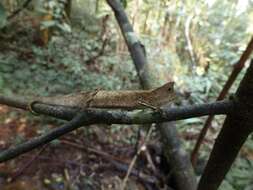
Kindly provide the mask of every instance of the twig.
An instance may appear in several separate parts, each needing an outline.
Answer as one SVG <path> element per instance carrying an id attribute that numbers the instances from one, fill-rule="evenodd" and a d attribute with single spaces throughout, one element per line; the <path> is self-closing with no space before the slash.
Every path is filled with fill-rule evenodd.
<path id="1" fill-rule="evenodd" d="M 151 184 L 155 184 L 157 182 L 157 178 L 154 176 L 150 176 L 142 172 L 140 172 L 134 168 L 132 168 L 131 171 L 130 175 L 132 175 L 136 177 L 142 181 L 143 182 Z M 129 170 L 129 166 L 127 164 L 113 160 L 107 160 L 115 166 L 115 168 L 119 170 L 120 171 L 127 172 Z"/>
<path id="2" fill-rule="evenodd" d="M 131 56 L 137 72 L 142 88 L 146 89 L 151 88 L 149 81 L 150 80 L 147 71 L 147 63 L 148 63 L 147 59 L 145 55 L 145 50 L 142 45 L 137 36 L 134 32 L 132 25 L 131 25 L 122 5 L 119 0 L 107 0 L 108 5 L 112 8 L 113 11 L 118 22 L 119 26 L 121 30 L 130 54 Z"/>
<path id="3" fill-rule="evenodd" d="M 7 18 L 7 20 L 9 20 L 13 18 L 18 14 L 29 5 L 29 3 L 33 0 L 29 0 L 25 1 L 23 5 L 19 8 L 13 12 L 12 11 L 11 16 L 10 14 Z"/>
<path id="4" fill-rule="evenodd" d="M 46 146 L 43 146 L 39 152 L 35 155 L 22 167 L 11 176 L 11 180 L 8 182 L 12 182 L 16 180 L 19 176 L 23 174 L 26 169 L 28 169 L 35 160 L 38 159 L 38 158 L 42 153 L 48 146 L 49 145 L 44 145 Z"/>
<path id="5" fill-rule="evenodd" d="M 151 168 L 155 175 L 161 177 L 161 175 L 159 175 L 159 173 L 153 161 L 149 151 L 150 150 L 146 149 L 145 152 L 146 157 L 149 164 Z"/>
<path id="6" fill-rule="evenodd" d="M 88 147 L 85 147 L 73 142 L 71 142 L 67 140 L 61 140 L 61 142 L 79 149 L 94 153 L 95 154 L 99 156 L 100 156 L 107 161 L 109 161 L 117 169 L 121 171 L 127 172 L 129 167 L 128 168 L 128 163 L 123 162 L 123 161 L 116 157 L 108 154 L 108 153 Z M 142 182 L 154 184 L 156 180 L 156 178 L 152 176 L 149 176 L 143 173 L 139 173 L 136 169 L 132 168 L 130 175 L 136 176 L 136 177 L 140 178 Z"/>
<path id="7" fill-rule="evenodd" d="M 100 150 L 95 149 L 90 147 L 85 147 L 73 142 L 71 142 L 67 140 L 61 140 L 61 143 L 63 143 L 79 149 L 82 150 L 90 152 L 103 157 L 104 158 L 108 160 L 116 160 L 122 162 L 122 160 L 120 160 L 120 159 L 109 154 Z"/>
<path id="8" fill-rule="evenodd" d="M 152 133 L 152 127 L 150 127 L 148 132 L 144 140 L 143 144 L 142 144 L 133 158 L 129 166 L 126 176 L 125 176 L 121 186 L 121 190 L 124 190 L 126 186 L 129 176 L 130 175 L 133 168 L 139 156 L 142 151 L 145 151 L 146 147 L 146 144 L 150 137 Z"/>
<path id="9" fill-rule="evenodd" d="M 107 23 L 109 19 L 109 15 L 106 15 L 102 20 L 102 29 L 100 37 L 101 42 L 102 40 L 102 44 L 101 48 L 96 55 L 90 58 L 86 61 L 87 64 L 91 64 L 92 63 L 101 56 L 104 55 L 105 51 L 105 49 L 109 41 L 109 39 L 106 34 L 107 32 Z"/>
<path id="10" fill-rule="evenodd" d="M 90 166 L 88 164 L 80 163 L 77 162 L 72 160 L 67 160 L 63 159 L 61 160 L 59 159 L 55 160 L 57 159 L 52 159 L 52 157 L 50 156 L 43 156 L 39 155 L 38 159 L 44 161 L 46 161 L 48 165 L 50 161 L 50 165 L 52 163 L 53 166 L 57 165 L 62 166 L 62 164 L 66 165 L 67 166 L 72 165 L 70 166 L 80 167 L 78 168 L 82 167 L 86 167 Z M 24 157 L 30 158 L 30 156 L 26 156 Z"/>
<path id="11" fill-rule="evenodd" d="M 190 29 L 191 23 L 195 15 L 193 14 L 191 15 L 189 15 L 185 23 L 185 34 L 187 45 L 187 49 L 189 53 L 192 63 L 192 66 L 195 67 L 197 63 L 196 64 L 196 60 L 193 47 L 191 40 Z"/>

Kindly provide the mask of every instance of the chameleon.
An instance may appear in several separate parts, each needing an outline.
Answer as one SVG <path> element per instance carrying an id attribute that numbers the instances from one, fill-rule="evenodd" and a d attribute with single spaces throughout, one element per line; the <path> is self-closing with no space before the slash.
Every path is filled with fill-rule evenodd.
<path id="1" fill-rule="evenodd" d="M 56 105 L 72 107 L 77 108 L 92 108 L 123 109 L 130 110 L 150 108 L 155 109 L 159 108 L 163 105 L 167 104 L 171 102 L 175 99 L 174 86 L 174 82 L 169 82 L 161 86 L 152 90 L 128 90 L 112 91 L 102 90 L 88 91 L 84 91 L 77 93 L 64 95 L 60 95 L 49 97 L 36 97 L 31 100 L 29 104 L 28 108 L 32 113 L 34 108 L 32 108 L 35 103 L 41 103 L 51 105 Z"/>

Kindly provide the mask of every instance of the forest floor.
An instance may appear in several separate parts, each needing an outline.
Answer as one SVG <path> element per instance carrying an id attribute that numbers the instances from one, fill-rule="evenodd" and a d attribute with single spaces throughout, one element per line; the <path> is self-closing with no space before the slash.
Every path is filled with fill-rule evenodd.
<path id="1" fill-rule="evenodd" d="M 89 127 L 93 130 L 88 134 L 84 134 L 84 130 L 80 129 L 64 136 L 54 142 L 32 151 L 0 165 L 0 190 L 53 190 L 110 189 L 120 189 L 127 172 L 130 164 L 135 154 L 134 146 L 120 140 L 125 138 L 126 134 L 132 135 L 132 131 L 130 127 L 122 128 L 120 133 L 112 133 L 104 127 L 94 125 Z M 28 118 L 22 111 L 18 111 L 4 106 L 0 106 L 0 118 L 1 122 L 0 133 L 0 149 L 5 149 L 14 144 L 22 142 L 40 134 L 41 132 L 38 128 L 38 122 Z M 130 171 L 131 174 L 127 182 L 127 189 L 145 189 L 154 188 L 162 184 L 162 177 L 156 172 L 160 171 L 158 158 L 161 156 L 153 151 L 158 151 L 154 141 L 146 146 L 146 150 L 139 157 L 135 165 Z M 49 128 L 58 127 L 50 124 Z"/>

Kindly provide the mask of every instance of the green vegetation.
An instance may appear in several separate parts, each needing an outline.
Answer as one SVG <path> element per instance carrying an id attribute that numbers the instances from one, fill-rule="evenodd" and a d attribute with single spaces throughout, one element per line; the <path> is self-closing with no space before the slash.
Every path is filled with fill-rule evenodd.
<path id="1" fill-rule="evenodd" d="M 58 3 L 62 1 L 53 0 L 33 1 L 13 18 L 7 19 L 13 12 L 24 4 L 25 0 L 14 1 L 10 0 L 0 1 L 0 90 L 3 95 L 13 95 L 17 94 L 22 96 L 41 95 L 39 96 L 73 93 L 83 90 L 100 88 L 113 90 L 126 89 L 140 89 L 139 81 L 132 61 L 113 14 L 106 2 L 99 0 L 88 0 L 82 1 L 72 0 L 71 17 L 66 16 L 65 7 Z M 191 0 L 186 2 L 175 0 L 170 1 L 160 0 L 122 0 L 124 6 L 135 31 L 139 36 L 146 49 L 147 58 L 152 70 L 161 81 L 174 80 L 176 85 L 176 90 L 182 94 L 179 105 L 204 103 L 214 101 L 221 90 L 231 71 L 245 49 L 253 33 L 253 0 L 225 1 L 212 0 L 208 1 L 202 1 Z M 252 188 L 253 180 L 251 174 L 253 167 L 253 138 L 250 137 L 243 149 L 239 159 L 235 162 L 234 167 L 227 176 L 220 190 L 247 190 Z M 205 122 L 204 118 L 194 118 L 177 122 L 179 131 L 182 136 L 185 148 L 191 152 L 197 135 Z M 134 144 L 136 137 L 136 128 L 129 129 L 128 127 L 113 125 L 109 130 L 109 134 L 113 136 L 120 135 L 116 140 L 104 140 L 114 144 L 119 139 L 119 144 Z M 213 143 L 225 117 L 216 117 L 213 123 L 212 130 L 208 133 L 207 140 L 209 144 L 205 142 L 200 154 L 201 159 L 207 159 Z M 43 127 L 40 132 L 48 129 L 48 123 L 45 118 L 32 120 L 29 114 L 29 121 L 34 125 L 44 119 Z M 235 91 L 244 72 L 244 69 L 231 89 L 231 94 Z M 92 136 L 93 132 L 90 128 L 83 131 L 81 137 Z M 40 40 L 45 41 L 45 33 L 50 36 L 48 42 L 42 45 Z M 52 15 L 48 20 L 43 20 L 41 16 Z M 10 110 L 7 117 L 11 117 L 14 111 Z M 95 130 L 94 134 L 101 133 L 101 129 Z M 18 115 L 14 119 L 28 116 Z M 46 3 L 53 6 L 44 8 Z M 127 135 L 120 134 L 120 130 L 124 131 Z M 44 30 L 43 35 L 38 31 Z M 21 140 L 19 135 L 16 140 Z M 105 127 L 105 132 L 109 128 Z"/>

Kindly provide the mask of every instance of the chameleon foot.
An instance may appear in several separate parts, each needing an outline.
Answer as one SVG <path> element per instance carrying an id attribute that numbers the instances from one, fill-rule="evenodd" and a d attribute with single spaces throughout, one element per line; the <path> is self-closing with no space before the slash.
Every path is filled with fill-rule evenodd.
<path id="1" fill-rule="evenodd" d="M 151 109 L 160 113 L 162 113 L 162 109 L 159 107 L 154 106 L 150 104 L 149 103 L 142 100 L 139 100 L 138 104 L 139 104 L 143 106 Z"/>

